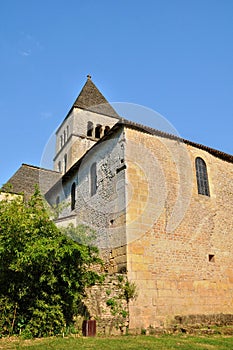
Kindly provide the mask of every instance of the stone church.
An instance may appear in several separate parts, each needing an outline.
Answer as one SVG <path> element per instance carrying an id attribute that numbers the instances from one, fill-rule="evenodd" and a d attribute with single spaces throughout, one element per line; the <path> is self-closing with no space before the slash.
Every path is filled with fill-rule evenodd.
<path id="1" fill-rule="evenodd" d="M 67 115 L 56 131 L 56 148 L 53 171 L 23 164 L 8 182 L 12 184 L 15 193 L 24 191 L 29 196 L 33 191 L 34 184 L 39 183 L 42 192 L 50 205 L 66 204 L 56 220 L 57 225 L 63 225 L 84 223 L 95 230 L 97 235 L 96 242 L 104 259 L 108 262 L 109 272 L 125 274 L 130 281 L 136 283 L 138 297 L 129 304 L 130 329 L 139 329 L 153 327 L 166 327 L 173 323 L 191 323 L 200 322 L 210 324 L 220 322 L 233 322 L 233 306 L 233 156 L 222 152 L 128 120 L 118 115 L 88 76 L 86 83 Z"/>

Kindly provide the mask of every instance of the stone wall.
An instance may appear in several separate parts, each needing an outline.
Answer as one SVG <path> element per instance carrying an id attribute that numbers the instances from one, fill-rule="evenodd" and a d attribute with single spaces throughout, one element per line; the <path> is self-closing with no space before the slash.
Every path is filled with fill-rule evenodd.
<path id="1" fill-rule="evenodd" d="M 169 325 L 176 315 L 195 315 L 199 314 L 212 315 L 233 313 L 233 224 L 232 220 L 233 210 L 233 164 L 215 157 L 206 151 L 178 141 L 152 136 L 136 130 L 126 129 L 126 136 L 127 144 L 126 161 L 127 167 L 126 182 L 130 184 L 130 194 L 127 189 L 127 212 L 126 216 L 127 250 L 127 262 L 128 278 L 136 282 L 138 289 L 138 298 L 130 306 L 130 328 L 137 329 L 151 327 L 165 327 Z M 205 161 L 207 166 L 210 186 L 210 197 L 198 194 L 195 170 L 195 157 L 202 157 Z M 137 149 L 137 157 L 129 148 Z"/>
<path id="2" fill-rule="evenodd" d="M 173 323 L 176 316 L 207 315 L 233 314 L 233 236 L 232 209 L 233 195 L 233 164 L 216 156 L 206 150 L 178 140 L 153 135 L 128 127 L 118 130 L 115 134 L 98 143 L 78 164 L 77 169 L 62 180 L 62 199 L 67 205 L 59 220 L 62 225 L 69 222 L 84 223 L 93 228 L 97 233 L 96 243 L 101 250 L 102 256 L 109 264 L 108 268 L 110 272 L 127 272 L 128 279 L 136 283 L 138 291 L 138 298 L 130 303 L 130 329 L 139 330 L 150 327 L 155 328 L 167 328 Z M 210 192 L 210 196 L 198 195 L 195 165 L 195 157 L 201 157 L 207 165 Z M 90 196 L 90 168 L 94 162 L 97 166 L 97 190 L 96 195 Z M 70 204 L 71 183 L 76 183 L 77 189 L 75 210 L 71 211 Z"/>
<path id="3" fill-rule="evenodd" d="M 18 199 L 22 199 L 23 201 L 23 195 L 13 193 L 7 192 L 1 192 L 0 190 L 0 201 L 4 201 L 3 200 L 7 201 L 14 200 L 18 198 Z"/>
<path id="4" fill-rule="evenodd" d="M 126 299 L 124 295 L 124 288 L 127 281 L 126 275 L 120 274 L 113 274 L 115 275 L 106 274 L 103 283 L 94 286 L 90 288 L 86 291 L 86 298 L 82 300 L 86 308 L 86 318 L 96 319 L 97 328 L 97 332 L 99 335 L 126 334 L 129 324 L 128 305 Z M 80 328 L 80 322 L 79 325 Z"/>
<path id="5" fill-rule="evenodd" d="M 65 225 L 72 223 L 75 225 L 84 224 L 93 229 L 97 235 L 95 243 L 99 248 L 104 259 L 110 261 L 109 268 L 111 272 L 126 272 L 126 256 L 125 213 L 126 209 L 125 196 L 125 141 L 123 132 L 120 129 L 115 135 L 95 145 L 78 164 L 77 169 L 72 172 L 50 192 L 48 200 L 51 204 L 55 204 L 58 194 L 64 208 L 56 222 L 60 225 Z M 97 189 L 95 194 L 91 196 L 91 166 L 96 163 Z M 76 184 L 76 192 L 75 209 L 71 210 L 71 190 L 72 184 Z"/>

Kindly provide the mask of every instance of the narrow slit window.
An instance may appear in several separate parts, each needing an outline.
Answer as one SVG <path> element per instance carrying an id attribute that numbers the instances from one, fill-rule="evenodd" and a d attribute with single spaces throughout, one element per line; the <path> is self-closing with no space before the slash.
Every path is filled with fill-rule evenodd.
<path id="1" fill-rule="evenodd" d="M 97 176 L 96 163 L 93 163 L 90 170 L 90 190 L 91 196 L 95 195 L 97 190 Z"/>
<path id="2" fill-rule="evenodd" d="M 65 154 L 64 157 L 64 173 L 66 173 L 67 169 L 67 154 Z"/>
<path id="3" fill-rule="evenodd" d="M 62 167 L 61 166 L 61 161 L 59 161 L 58 164 L 58 172 L 61 172 L 62 168 L 61 170 Z"/>
<path id="4" fill-rule="evenodd" d="M 87 136 L 92 137 L 93 135 L 93 123 L 90 121 L 88 121 L 87 126 Z"/>
<path id="5" fill-rule="evenodd" d="M 71 210 L 74 210 L 75 209 L 76 197 L 76 185 L 74 182 L 71 187 Z"/>
<path id="6" fill-rule="evenodd" d="M 198 194 L 201 194 L 206 196 L 210 196 L 209 183 L 208 178 L 207 167 L 205 162 L 202 158 L 198 157 L 197 157 L 195 161 L 196 171 L 197 184 L 198 190 Z"/>

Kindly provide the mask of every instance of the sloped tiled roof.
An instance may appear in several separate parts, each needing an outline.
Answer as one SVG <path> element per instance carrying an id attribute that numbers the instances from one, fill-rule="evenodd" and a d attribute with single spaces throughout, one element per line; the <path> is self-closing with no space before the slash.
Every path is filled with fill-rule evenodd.
<path id="1" fill-rule="evenodd" d="M 201 144 L 196 143 L 182 138 L 176 135 L 170 134 L 151 127 L 147 126 L 134 122 L 128 120 L 122 117 L 108 132 L 108 133 L 92 146 L 74 165 L 70 168 L 66 174 L 62 177 L 64 180 L 70 177 L 73 172 L 77 170 L 87 153 L 91 152 L 98 144 L 104 141 L 113 134 L 117 130 L 122 127 L 133 129 L 152 135 L 170 139 L 177 140 L 182 143 L 187 144 L 192 146 L 203 150 L 222 160 L 233 163 L 233 155 L 228 154 Z"/>
<path id="2" fill-rule="evenodd" d="M 179 136 L 167 133 L 154 128 L 130 121 L 126 119 L 122 118 L 118 123 L 113 126 L 112 130 L 120 126 L 124 126 L 144 132 L 153 135 L 171 139 L 179 140 L 179 141 L 192 146 L 203 150 L 215 156 L 216 157 L 221 159 L 232 163 L 233 161 L 233 155 L 229 154 L 198 143 L 185 139 L 184 139 Z"/>
<path id="3" fill-rule="evenodd" d="M 21 166 L 2 188 L 3 190 L 8 188 L 8 184 L 10 186 L 10 190 L 16 194 L 20 193 L 24 193 L 26 198 L 30 197 L 34 193 L 36 185 L 38 185 L 41 193 L 44 194 L 57 182 L 62 175 L 58 172 L 26 164 L 22 164 Z"/>
<path id="4" fill-rule="evenodd" d="M 79 95 L 73 105 L 73 107 L 76 107 L 88 110 L 105 115 L 116 118 L 120 118 L 116 112 L 92 81 L 90 75 L 87 75 L 87 80 Z"/>

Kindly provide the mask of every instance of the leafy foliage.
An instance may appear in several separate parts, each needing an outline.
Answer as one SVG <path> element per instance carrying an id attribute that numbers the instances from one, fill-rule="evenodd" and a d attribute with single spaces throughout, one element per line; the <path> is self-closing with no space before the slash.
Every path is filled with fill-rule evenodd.
<path id="1" fill-rule="evenodd" d="M 73 240 L 83 245 L 88 245 L 92 246 L 96 238 L 96 234 L 94 230 L 85 225 L 81 224 L 76 227 L 75 228 L 73 224 L 69 224 L 67 227 L 59 229 L 63 232 L 63 233 Z"/>
<path id="2" fill-rule="evenodd" d="M 128 303 L 130 302 L 128 301 L 135 299 L 137 296 L 136 288 L 136 284 L 134 282 L 126 281 L 125 285 L 124 286 L 124 295 L 127 302 Z"/>
<path id="3" fill-rule="evenodd" d="M 106 304 L 110 309 L 111 313 L 114 317 L 115 326 L 121 329 L 125 322 L 124 322 L 127 317 L 128 317 L 129 313 L 129 302 L 137 297 L 136 286 L 137 285 L 133 282 L 128 281 L 127 277 L 123 275 L 117 275 L 118 279 L 116 284 L 115 286 L 118 292 L 117 294 L 111 295 L 111 292 L 108 288 L 106 291 L 106 295 L 110 297 L 110 298 L 106 300 Z"/>
<path id="4" fill-rule="evenodd" d="M 85 287 L 93 285 L 100 277 L 91 267 L 100 262 L 97 248 L 79 243 L 84 241 L 85 233 L 84 226 L 80 229 L 82 233 L 82 239 L 78 239 L 76 230 L 76 241 L 71 239 L 70 228 L 67 236 L 64 229 L 59 230 L 50 218 L 38 190 L 35 193 L 27 203 L 20 198 L 10 200 L 6 199 L 0 202 L 0 335 L 15 334 L 25 334 L 29 337 L 51 335 L 59 333 L 72 324 L 74 316 L 77 312 L 79 303 L 85 293 Z"/>

